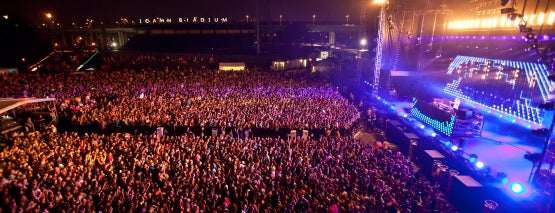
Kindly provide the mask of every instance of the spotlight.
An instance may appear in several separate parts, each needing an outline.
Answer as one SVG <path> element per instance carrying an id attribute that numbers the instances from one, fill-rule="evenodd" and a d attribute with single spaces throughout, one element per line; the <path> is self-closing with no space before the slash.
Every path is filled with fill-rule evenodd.
<path id="1" fill-rule="evenodd" d="M 478 156 L 475 154 L 471 154 L 469 158 L 469 162 L 471 163 L 475 163 L 477 159 Z"/>
<path id="2" fill-rule="evenodd" d="M 500 181 L 504 184 L 507 184 L 508 182 L 508 178 L 506 174 L 506 173 L 501 172 L 497 174 L 497 179 L 502 180 Z"/>
<path id="3" fill-rule="evenodd" d="M 449 147 L 451 144 L 450 140 L 449 142 L 448 140 L 445 144 L 445 146 Z"/>
<path id="4" fill-rule="evenodd" d="M 481 161 L 477 161 L 475 165 L 477 169 L 481 169 L 484 168 L 484 163 Z"/>
<path id="5" fill-rule="evenodd" d="M 516 194 L 521 194 L 525 193 L 527 189 L 526 188 L 523 184 L 517 181 L 510 183 L 509 189 L 512 190 L 510 191 Z"/>
<path id="6" fill-rule="evenodd" d="M 458 146 L 454 145 L 452 146 L 451 147 L 452 152 L 453 151 L 457 151 L 458 150 Z"/>

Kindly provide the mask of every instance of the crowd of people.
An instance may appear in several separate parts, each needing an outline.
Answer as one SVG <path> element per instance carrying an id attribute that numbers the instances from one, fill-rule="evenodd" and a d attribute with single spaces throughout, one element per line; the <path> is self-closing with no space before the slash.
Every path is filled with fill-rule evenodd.
<path id="1" fill-rule="evenodd" d="M 5 212 L 127 212 L 344 212 L 431 212 L 437 209 L 448 212 L 454 212 L 454 208 L 438 193 L 438 189 L 414 171 L 406 157 L 395 151 L 383 149 L 374 149 L 371 145 L 348 137 L 322 137 L 318 139 L 292 139 L 288 140 L 256 137 L 239 139 L 228 136 L 213 137 L 189 135 L 162 137 L 151 135 L 113 134 L 109 135 L 97 134 L 58 133 L 49 130 L 14 137 L 14 145 L 0 151 L 2 180 L 0 187 L 2 207 Z"/>
<path id="2" fill-rule="evenodd" d="M 101 71 L 85 74 L 58 74 L 43 76 L 38 74 L 13 76 L 6 77 L 3 83 L 2 97 L 53 97 L 57 99 L 61 117 L 65 117 L 75 125 L 84 125 L 97 124 L 103 126 L 162 126 L 166 127 L 185 126 L 230 127 L 243 129 L 254 128 L 274 129 L 278 128 L 301 129 L 348 129 L 360 116 L 357 108 L 341 95 L 335 87 L 305 73 L 277 73 L 248 71 L 242 72 L 224 72 L 205 68 L 210 60 L 189 60 L 159 57 L 141 57 L 127 59 L 113 58 L 107 59 L 106 67 L 111 69 L 107 72 Z M 141 70 L 129 69 L 112 69 L 128 63 L 131 68 L 143 67 Z"/>
<path id="3" fill-rule="evenodd" d="M 29 74 L 2 77 L 0 97 L 55 97 L 60 119 L 67 119 L 74 126 L 97 124 L 103 128 L 128 126 L 211 127 L 242 129 L 258 128 L 265 129 L 287 128 L 292 129 L 326 129 L 326 134 L 310 137 L 261 137 L 224 131 L 213 136 L 188 132 L 178 135 L 143 134 L 130 132 L 76 132 L 69 129 L 60 132 L 54 125 L 30 129 L 24 134 L 13 134 L 8 138 L 13 143 L 0 151 L 0 203 L 2 212 L 433 212 L 439 210 L 446 212 L 457 212 L 436 187 L 430 184 L 401 153 L 355 139 L 349 134 L 330 134 L 331 129 L 348 129 L 360 116 L 358 109 L 324 80 L 304 73 L 234 72 L 221 72 L 211 68 L 215 63 L 213 58 L 204 59 L 198 57 L 108 56 L 104 58 L 103 71 L 85 74 Z"/>

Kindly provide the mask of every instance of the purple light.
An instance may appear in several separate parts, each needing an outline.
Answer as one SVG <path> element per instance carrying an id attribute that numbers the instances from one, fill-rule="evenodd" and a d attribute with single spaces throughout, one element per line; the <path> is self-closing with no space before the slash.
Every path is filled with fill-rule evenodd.
<path id="1" fill-rule="evenodd" d="M 549 40 L 549 38 L 550 40 L 549 35 L 545 34 L 547 35 L 543 35 L 543 40 Z"/>

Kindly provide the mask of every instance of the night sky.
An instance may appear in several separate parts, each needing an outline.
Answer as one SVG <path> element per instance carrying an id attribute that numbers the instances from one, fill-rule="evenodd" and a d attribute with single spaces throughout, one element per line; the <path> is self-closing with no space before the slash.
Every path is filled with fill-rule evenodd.
<path id="1" fill-rule="evenodd" d="M 231 21 L 241 21 L 247 14 L 251 17 L 256 17 L 256 0 L 8 0 L 0 4 L 0 11 L 4 13 L 14 13 L 20 15 L 34 23 L 40 23 L 45 21 L 45 13 L 50 12 L 54 15 L 55 20 L 65 25 L 75 22 L 81 22 L 88 18 L 97 19 L 101 16 L 104 21 L 116 21 L 123 17 L 133 20 L 144 18 L 162 17 L 166 18 L 189 17 L 227 17 Z M 348 13 L 353 22 L 359 17 L 361 1 L 357 0 L 260 0 L 261 8 L 260 20 L 265 21 L 271 19 L 276 22 L 280 14 L 283 15 L 283 21 L 312 21 L 312 15 L 316 14 L 318 21 L 345 21 L 345 17 Z"/>

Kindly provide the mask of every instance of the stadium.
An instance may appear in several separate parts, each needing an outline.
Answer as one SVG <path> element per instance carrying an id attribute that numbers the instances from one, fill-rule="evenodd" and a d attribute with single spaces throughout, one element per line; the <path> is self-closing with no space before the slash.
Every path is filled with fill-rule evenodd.
<path id="1" fill-rule="evenodd" d="M 88 18 L 83 26 L 58 23 L 46 12 L 46 23 L 30 23 L 23 18 L 7 12 L 0 20 L 1 39 L 7 53 L 0 62 L 0 178 L 1 208 L 3 212 L 554 212 L 555 148 L 552 136 L 555 119 L 555 62 L 555 6 L 548 0 L 489 0 L 481 1 L 397 0 L 349 1 L 356 9 L 338 20 L 327 20 L 310 13 L 305 20 L 288 20 L 267 1 L 256 1 L 256 15 L 237 18 L 215 15 L 140 16 L 99 22 Z"/>

